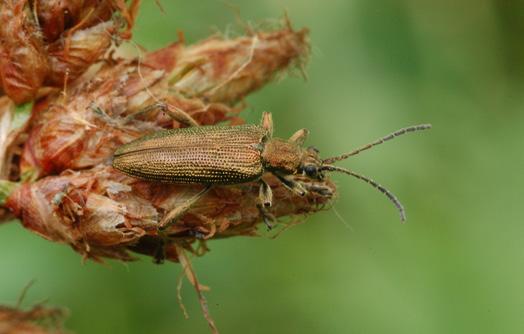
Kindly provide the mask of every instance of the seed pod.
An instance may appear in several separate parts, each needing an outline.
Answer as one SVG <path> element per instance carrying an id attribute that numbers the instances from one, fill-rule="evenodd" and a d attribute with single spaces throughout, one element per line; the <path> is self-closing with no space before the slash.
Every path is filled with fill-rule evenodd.
<path id="1" fill-rule="evenodd" d="M 105 257 L 127 260 L 133 259 L 128 250 L 156 257 L 163 240 L 158 233 L 158 223 L 169 209 L 183 203 L 202 188 L 198 185 L 167 185 L 142 181 L 124 175 L 109 167 L 97 167 L 83 172 L 65 172 L 60 176 L 50 176 L 31 184 L 24 184 L 10 194 L 7 205 L 28 229 L 50 240 L 68 244 L 85 257 L 99 260 Z M 238 187 L 218 187 L 211 190 L 175 224 L 163 232 L 170 237 L 167 252 L 168 259 L 178 261 L 175 249 L 176 244 L 197 252 L 193 247 L 195 241 L 243 235 L 256 235 L 257 224 L 262 220 L 256 204 L 258 200 L 258 184 L 249 183 Z M 333 190 L 330 194 L 321 195 L 312 193 L 305 197 L 292 194 L 268 174 L 267 181 L 273 189 L 275 204 L 273 213 L 278 217 L 292 215 L 301 215 L 317 211 L 333 197 L 336 187 L 328 180 L 320 181 L 322 185 Z"/>
<path id="2" fill-rule="evenodd" d="M 63 88 L 65 81 L 72 81 L 83 73 L 93 64 L 100 60 L 109 48 L 114 37 L 130 38 L 130 30 L 136 17 L 139 1 L 133 0 L 127 8 L 124 0 L 48 0 L 44 1 L 13 0 L 0 3 L 0 39 L 0 91 L 3 91 L 18 104 L 32 100 L 42 94 L 36 94 L 43 84 Z M 119 11 L 127 23 L 127 29 L 115 29 L 120 25 L 112 21 L 113 13 Z"/>
<path id="3" fill-rule="evenodd" d="M 78 77 L 90 66 L 99 60 L 106 52 L 109 48 L 112 42 L 112 37 L 116 30 L 112 21 L 107 21 L 87 29 L 76 31 L 71 37 L 63 37 L 48 46 L 47 51 L 49 55 L 50 71 L 46 81 L 50 85 L 60 87 L 64 85 L 66 79 L 72 80 Z"/>

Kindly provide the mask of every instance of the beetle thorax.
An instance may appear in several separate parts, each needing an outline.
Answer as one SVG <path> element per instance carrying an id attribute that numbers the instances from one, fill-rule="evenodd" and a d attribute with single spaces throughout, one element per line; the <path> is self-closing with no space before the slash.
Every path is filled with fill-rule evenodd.
<path id="1" fill-rule="evenodd" d="M 274 138 L 266 142 L 262 153 L 262 157 L 264 165 L 267 169 L 285 172 L 287 174 L 292 174 L 296 173 L 301 163 L 303 154 L 303 150 L 300 146 L 278 138 Z"/>

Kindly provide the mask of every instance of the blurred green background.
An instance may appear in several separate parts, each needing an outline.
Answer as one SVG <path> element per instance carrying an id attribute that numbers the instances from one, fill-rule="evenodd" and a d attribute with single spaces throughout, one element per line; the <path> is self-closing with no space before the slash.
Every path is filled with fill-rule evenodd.
<path id="1" fill-rule="evenodd" d="M 312 133 L 308 142 L 317 146 L 325 156 L 341 153 L 404 126 L 420 123 L 432 123 L 435 129 L 395 140 L 340 164 L 375 178 L 394 192 L 407 207 L 408 223 L 401 225 L 394 207 L 379 193 L 357 179 L 336 175 L 340 196 L 333 210 L 320 213 L 274 240 L 266 238 L 240 238 L 210 242 L 211 253 L 194 261 L 200 280 L 213 288 L 207 295 L 211 312 L 222 333 L 524 333 L 524 154 L 524 3 L 506 0 L 419 1 L 415 0 L 323 0 L 252 1 L 228 0 L 240 9 L 243 18 L 252 21 L 279 17 L 286 9 L 296 27 L 310 27 L 313 52 L 309 66 L 309 82 L 293 77 L 272 84 L 249 98 L 250 109 L 244 113 L 250 122 L 257 122 L 263 110 L 273 111 L 277 136 L 287 137 L 298 128 L 307 127 Z M 52 244 L 23 230 L 17 223 L 1 226 L 0 302 L 14 304 L 24 286 L 32 279 L 37 280 L 24 304 L 29 305 L 48 298 L 52 305 L 65 305 L 72 311 L 66 327 L 78 333 L 209 333 L 192 287 L 186 283 L 182 293 L 191 318 L 185 321 L 176 300 L 176 281 L 181 267 L 173 264 L 156 266 L 148 258 L 126 266 L 115 262 L 81 265 L 80 257 L 64 245 Z M 183 30 L 189 43 L 208 36 L 213 26 L 223 31 L 236 19 L 230 8 L 222 1 L 162 0 L 166 14 L 162 14 L 153 1 L 144 1 L 134 40 L 150 49 L 161 47 L 176 39 L 176 30 Z"/>

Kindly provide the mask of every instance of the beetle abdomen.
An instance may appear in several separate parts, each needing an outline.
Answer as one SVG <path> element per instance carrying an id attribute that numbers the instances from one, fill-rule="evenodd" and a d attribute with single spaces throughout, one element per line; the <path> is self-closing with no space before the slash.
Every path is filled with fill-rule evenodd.
<path id="1" fill-rule="evenodd" d="M 204 126 L 160 131 L 143 137 L 120 147 L 114 154 L 113 167 L 131 176 L 148 180 L 172 183 L 232 184 L 247 182 L 259 178 L 263 172 L 260 144 L 266 135 L 266 130 L 258 126 L 252 125 L 240 126 Z"/>

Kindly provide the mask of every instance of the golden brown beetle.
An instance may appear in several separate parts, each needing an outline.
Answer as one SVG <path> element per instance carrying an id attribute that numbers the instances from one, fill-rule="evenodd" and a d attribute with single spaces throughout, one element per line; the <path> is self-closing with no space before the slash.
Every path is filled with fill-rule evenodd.
<path id="1" fill-rule="evenodd" d="M 312 147 L 304 148 L 303 144 L 308 134 L 306 129 L 299 130 L 287 140 L 272 137 L 273 125 L 270 113 L 264 113 L 261 125 L 219 126 L 204 126 L 160 131 L 145 136 L 120 147 L 114 154 L 113 167 L 131 176 L 152 181 L 171 183 L 194 183 L 203 184 L 207 187 L 183 205 L 172 210 L 163 219 L 160 224 L 162 228 L 174 221 L 187 211 L 212 185 L 220 185 L 237 184 L 254 181 L 260 181 L 260 208 L 266 224 L 270 226 L 271 215 L 268 210 L 272 203 L 272 190 L 261 178 L 264 173 L 269 172 L 273 174 L 289 189 L 302 196 L 311 190 L 321 194 L 330 190 L 321 186 L 311 184 L 306 181 L 297 181 L 295 175 L 301 175 L 312 180 L 322 180 L 325 172 L 340 172 L 353 176 L 370 184 L 386 195 L 395 205 L 400 212 L 401 220 L 405 221 L 405 213 L 401 204 L 395 196 L 385 188 L 371 179 L 347 169 L 331 165 L 337 161 L 342 160 L 408 132 L 431 128 L 428 124 L 414 126 L 402 129 L 346 154 L 325 159 L 320 158 L 316 149 Z"/>

